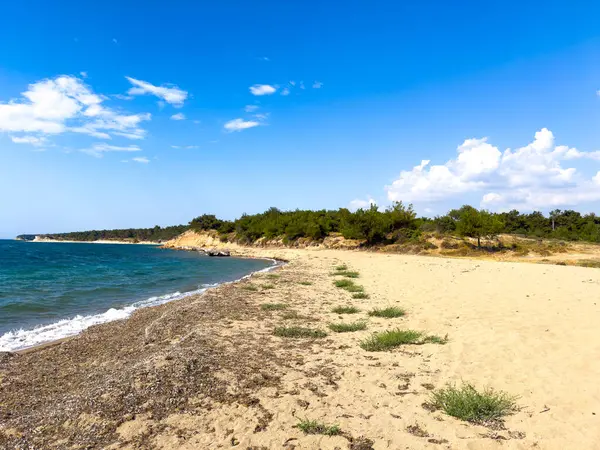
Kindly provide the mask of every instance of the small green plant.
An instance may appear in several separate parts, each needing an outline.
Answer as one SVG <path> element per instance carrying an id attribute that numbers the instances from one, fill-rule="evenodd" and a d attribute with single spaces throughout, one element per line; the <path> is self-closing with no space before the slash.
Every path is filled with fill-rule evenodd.
<path id="1" fill-rule="evenodd" d="M 282 276 L 278 274 L 268 274 L 267 273 L 266 278 L 271 279 L 278 279 Z"/>
<path id="2" fill-rule="evenodd" d="M 360 276 L 359 272 L 353 271 L 338 271 L 331 274 L 333 276 L 342 276 L 348 278 L 357 278 Z"/>
<path id="3" fill-rule="evenodd" d="M 266 290 L 270 289 L 274 289 L 276 287 L 272 284 L 263 284 L 261 287 Z"/>
<path id="4" fill-rule="evenodd" d="M 267 303 L 261 305 L 261 309 L 267 311 L 282 310 L 288 308 L 289 305 L 281 303 Z"/>
<path id="5" fill-rule="evenodd" d="M 357 308 L 353 306 L 339 306 L 332 309 L 332 312 L 339 314 L 354 314 L 359 312 L 361 311 Z"/>
<path id="6" fill-rule="evenodd" d="M 247 284 L 242 286 L 242 289 L 249 291 L 258 291 L 258 287 L 256 285 L 252 284 Z"/>
<path id="7" fill-rule="evenodd" d="M 329 329 L 337 333 L 352 332 L 356 331 L 365 330 L 367 326 L 366 322 L 362 321 L 358 321 L 353 323 L 345 323 L 329 324 Z"/>
<path id="8" fill-rule="evenodd" d="M 354 293 L 352 296 L 353 299 L 368 299 L 370 296 L 364 292 L 357 292 L 359 293 Z"/>
<path id="9" fill-rule="evenodd" d="M 363 292 L 364 288 L 360 285 L 356 285 L 352 280 L 346 279 L 341 279 L 343 280 L 338 280 L 334 281 L 334 285 L 337 287 L 345 290 L 352 293 Z"/>
<path id="10" fill-rule="evenodd" d="M 286 320 L 302 319 L 305 317 L 301 315 L 296 311 L 286 311 L 282 316 L 283 319 Z"/>
<path id="11" fill-rule="evenodd" d="M 301 281 L 297 283 L 301 285 L 308 286 L 313 285 L 313 282 L 307 281 Z"/>
<path id="12" fill-rule="evenodd" d="M 328 425 L 312 420 L 304 419 L 295 426 L 306 434 L 318 434 L 330 436 L 333 436 L 341 434 L 341 430 L 339 425 Z"/>
<path id="13" fill-rule="evenodd" d="M 277 327 L 274 331 L 274 335 L 279 337 L 292 338 L 322 338 L 327 336 L 327 333 L 321 330 L 301 327 Z"/>
<path id="14" fill-rule="evenodd" d="M 413 330 L 403 330 L 398 329 L 377 333 L 375 333 L 365 340 L 360 343 L 361 348 L 367 351 L 386 351 L 404 345 L 421 345 L 427 343 L 445 344 L 447 341 L 447 337 L 443 338 L 436 336 L 430 336 L 426 335 L 422 332 Z"/>
<path id="15" fill-rule="evenodd" d="M 479 424 L 490 424 L 496 422 L 501 421 L 504 416 L 515 413 L 518 409 L 516 402 L 518 397 L 510 395 L 501 391 L 496 391 L 491 388 L 487 388 L 483 392 L 479 392 L 472 384 L 463 384 L 460 388 L 453 385 L 448 385 L 444 388 L 432 393 L 430 404 L 437 409 L 441 409 L 447 414 L 462 420 Z"/>
<path id="16" fill-rule="evenodd" d="M 369 312 L 369 315 L 374 317 L 389 318 L 395 318 L 404 316 L 406 313 L 404 309 L 397 307 L 389 307 L 382 309 L 375 309 Z"/>
<path id="17" fill-rule="evenodd" d="M 335 267 L 335 270 L 338 271 L 344 271 L 348 269 L 349 268 L 345 265 L 339 265 Z"/>
<path id="18" fill-rule="evenodd" d="M 600 268 L 600 260 L 596 259 L 597 260 L 591 259 L 589 260 L 582 260 L 577 263 L 578 267 L 579 266 L 590 268 Z"/>

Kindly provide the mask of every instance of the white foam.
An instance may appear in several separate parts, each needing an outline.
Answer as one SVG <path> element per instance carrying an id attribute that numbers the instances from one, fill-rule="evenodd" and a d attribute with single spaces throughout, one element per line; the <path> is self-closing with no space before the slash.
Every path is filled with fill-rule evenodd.
<path id="1" fill-rule="evenodd" d="M 118 320 L 127 319 L 137 309 L 159 305 L 191 295 L 202 293 L 208 289 L 220 285 L 219 283 L 203 285 L 199 290 L 183 293 L 178 292 L 150 298 L 119 309 L 112 308 L 101 314 L 83 316 L 79 315 L 47 325 L 41 325 L 29 330 L 21 329 L 7 332 L 0 337 L 0 351 L 13 351 L 20 350 L 56 340 L 76 335 L 91 326 Z M 273 265 L 254 273 L 271 271 L 280 266 L 279 262 L 272 260 Z M 230 283 L 249 278 L 253 274 L 249 274 Z"/>

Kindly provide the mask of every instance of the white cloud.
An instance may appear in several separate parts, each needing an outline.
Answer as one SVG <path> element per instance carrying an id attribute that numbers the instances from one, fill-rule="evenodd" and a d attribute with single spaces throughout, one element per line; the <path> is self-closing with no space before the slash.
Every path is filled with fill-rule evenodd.
<path id="1" fill-rule="evenodd" d="M 289 83 L 291 86 L 295 86 L 296 84 L 297 83 L 293 80 L 289 81 Z"/>
<path id="2" fill-rule="evenodd" d="M 304 90 L 305 88 L 304 82 L 302 81 L 300 81 L 299 86 L 299 88 Z"/>
<path id="3" fill-rule="evenodd" d="M 142 150 L 139 146 L 135 145 L 123 146 L 116 146 L 110 145 L 103 143 L 98 143 L 89 148 L 80 150 L 82 152 L 99 158 L 103 156 L 104 153 L 109 152 L 137 152 Z"/>
<path id="4" fill-rule="evenodd" d="M 113 38 L 112 41 L 114 44 L 118 44 L 118 40 L 115 38 Z"/>
<path id="5" fill-rule="evenodd" d="M 199 124 L 202 122 L 199 120 L 193 120 L 193 123 L 195 124 Z"/>
<path id="6" fill-rule="evenodd" d="M 150 114 L 125 115 L 103 105 L 107 97 L 97 94 L 79 78 L 71 76 L 62 75 L 52 79 L 43 80 L 29 85 L 28 90 L 22 93 L 22 98 L 12 100 L 7 103 L 0 103 L 0 132 L 9 132 L 40 133 L 46 135 L 53 135 L 69 132 L 83 133 L 100 138 L 108 139 L 112 130 L 141 137 L 146 133 L 140 126 L 141 121 L 150 120 Z"/>
<path id="7" fill-rule="evenodd" d="M 255 105 L 246 105 L 244 109 L 245 112 L 253 112 L 259 109 L 259 106 Z"/>
<path id="8" fill-rule="evenodd" d="M 146 164 L 150 162 L 147 157 L 135 157 L 131 159 L 133 160 L 132 161 L 140 163 Z"/>
<path id="9" fill-rule="evenodd" d="M 370 207 L 371 205 L 375 205 L 376 204 L 375 200 L 370 197 L 369 196 L 367 200 L 359 199 L 352 200 L 349 204 L 348 210 L 349 208 L 351 211 L 355 211 L 359 209 L 366 209 Z"/>
<path id="10" fill-rule="evenodd" d="M 80 74 L 83 79 L 84 77 L 84 79 L 88 77 L 88 73 L 84 71 L 81 71 Z"/>
<path id="11" fill-rule="evenodd" d="M 126 77 L 127 80 L 135 86 L 128 90 L 127 94 L 134 96 L 137 95 L 153 95 L 176 107 L 182 107 L 185 101 L 188 97 L 188 92 L 184 91 L 173 85 L 167 85 L 157 86 L 145 81 L 135 79 L 130 77 Z"/>
<path id="12" fill-rule="evenodd" d="M 255 127 L 261 125 L 261 123 L 257 121 L 250 120 L 246 121 L 240 118 L 235 119 L 225 123 L 224 128 L 230 132 L 237 131 L 241 131 L 246 129 Z"/>
<path id="13" fill-rule="evenodd" d="M 284 87 L 286 88 L 282 89 L 281 94 L 282 96 L 286 96 L 290 94 L 290 89 L 288 87 Z"/>
<path id="14" fill-rule="evenodd" d="M 176 145 L 171 145 L 171 148 L 176 149 L 196 149 L 200 147 L 196 145 L 194 145 L 180 146 Z"/>
<path id="15" fill-rule="evenodd" d="M 185 116 L 183 113 L 178 113 L 173 115 L 169 118 L 172 120 L 181 121 L 181 120 L 185 120 L 186 117 Z"/>
<path id="16" fill-rule="evenodd" d="M 545 128 L 535 133 L 534 139 L 530 144 L 514 150 L 508 149 L 502 152 L 487 142 L 487 139 L 468 139 L 457 148 L 458 156 L 442 165 L 430 165 L 430 161 L 425 160 L 411 170 L 401 172 L 399 177 L 390 185 L 385 187 L 389 201 L 420 202 L 425 203 L 457 198 L 465 194 L 481 195 L 481 207 L 501 210 L 513 208 L 527 210 L 573 205 L 583 202 L 600 200 L 600 172 L 593 179 L 587 179 L 573 167 L 562 167 L 565 161 L 584 159 L 600 161 L 600 151 L 584 152 L 565 146 L 555 146 L 554 136 L 550 130 Z"/>
<path id="17" fill-rule="evenodd" d="M 252 94 L 253 95 L 257 96 L 270 95 L 276 92 L 277 90 L 277 86 L 256 84 L 252 86 L 249 89 Z"/>
<path id="18" fill-rule="evenodd" d="M 312 88 L 316 89 L 320 89 L 323 85 L 323 83 L 318 81 L 315 81 L 312 86 Z"/>
<path id="19" fill-rule="evenodd" d="M 43 137 L 27 136 L 20 136 L 22 137 L 15 136 L 11 136 L 11 139 L 13 143 L 20 144 L 27 144 L 32 145 L 38 147 L 46 145 L 47 141 L 47 139 Z"/>

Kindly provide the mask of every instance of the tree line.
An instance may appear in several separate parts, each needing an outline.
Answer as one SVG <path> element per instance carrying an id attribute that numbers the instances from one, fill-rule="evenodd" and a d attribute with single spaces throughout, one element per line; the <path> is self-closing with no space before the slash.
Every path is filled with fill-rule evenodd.
<path id="1" fill-rule="evenodd" d="M 546 215 L 540 212 L 524 213 L 515 210 L 501 213 L 493 213 L 466 205 L 434 218 L 418 217 L 411 205 L 396 202 L 385 209 L 379 209 L 376 205 L 355 211 L 342 208 L 335 210 L 305 210 L 283 211 L 273 207 L 260 214 L 244 214 L 233 221 L 220 219 L 214 215 L 206 214 L 196 217 L 187 225 L 135 229 L 101 230 L 42 235 L 50 239 L 82 241 L 110 240 L 147 241 L 161 242 L 171 239 L 188 230 L 202 231 L 215 230 L 223 241 L 234 241 L 248 244 L 262 238 L 269 239 L 279 238 L 288 243 L 304 237 L 318 242 L 331 234 L 338 234 L 348 239 L 360 240 L 369 245 L 415 242 L 422 238 L 424 233 L 471 237 L 480 245 L 482 239 L 493 239 L 500 234 L 510 234 L 536 238 L 551 238 L 570 241 L 600 242 L 600 218 L 592 213 L 583 215 L 573 210 L 555 210 Z"/>
<path id="2" fill-rule="evenodd" d="M 554 210 L 547 216 L 540 212 L 522 213 L 515 210 L 501 213 L 494 213 L 467 205 L 434 218 L 418 217 L 411 204 L 407 206 L 400 202 L 396 202 L 382 211 L 376 205 L 352 212 L 347 209 L 313 211 L 309 210 L 282 211 L 274 207 L 260 214 L 249 215 L 245 214 L 233 221 L 222 220 L 213 215 L 202 215 L 192 220 L 189 225 L 191 229 L 198 231 L 215 230 L 226 240 L 235 240 L 242 243 L 250 243 L 262 238 L 270 239 L 279 237 L 287 241 L 293 241 L 299 238 L 308 238 L 319 241 L 335 232 L 348 239 L 362 240 L 368 245 L 399 243 L 419 240 L 424 233 L 438 233 L 442 235 L 454 235 L 476 238 L 479 247 L 482 239 L 493 239 L 500 234 L 510 234 L 536 238 L 553 238 L 562 240 L 600 242 L 600 218 L 592 213 L 584 215 L 572 210 Z"/>

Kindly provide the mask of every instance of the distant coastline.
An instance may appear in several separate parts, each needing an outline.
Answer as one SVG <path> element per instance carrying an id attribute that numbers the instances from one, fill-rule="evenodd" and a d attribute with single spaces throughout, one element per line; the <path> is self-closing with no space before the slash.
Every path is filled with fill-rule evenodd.
<path id="1" fill-rule="evenodd" d="M 17 240 L 26 242 L 39 243 L 77 243 L 100 244 L 127 244 L 150 245 L 160 245 L 162 242 L 150 241 L 142 241 L 136 242 L 120 240 L 102 240 L 88 241 L 66 240 L 59 240 L 55 239 L 41 238 L 36 236 L 34 239 L 30 240 L 15 238 Z"/>

